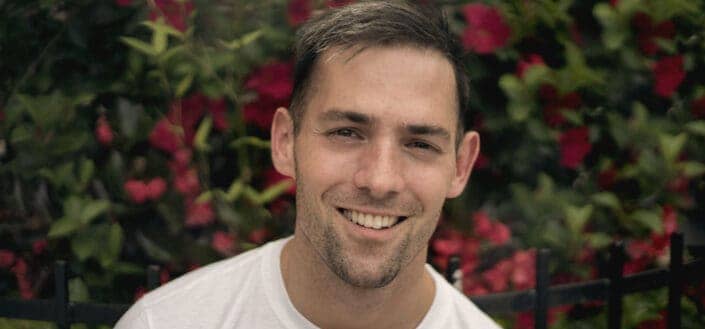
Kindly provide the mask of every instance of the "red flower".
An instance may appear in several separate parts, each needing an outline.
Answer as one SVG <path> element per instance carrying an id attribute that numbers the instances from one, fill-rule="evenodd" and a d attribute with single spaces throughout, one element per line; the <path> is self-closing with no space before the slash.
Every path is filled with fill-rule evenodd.
<path id="1" fill-rule="evenodd" d="M 255 229 L 248 234 L 248 240 L 253 243 L 260 245 L 262 244 L 270 238 L 271 234 L 271 232 L 266 228 L 257 228 L 259 229 Z"/>
<path id="2" fill-rule="evenodd" d="M 220 231 L 216 231 L 213 235 L 211 243 L 211 247 L 218 252 L 223 255 L 228 256 L 232 255 L 234 252 L 235 241 L 232 235 L 226 232 Z"/>
<path id="3" fill-rule="evenodd" d="M 14 253 L 14 252 L 4 249 L 0 249 L 0 268 L 8 268 L 12 266 L 15 262 L 16 257 Z"/>
<path id="4" fill-rule="evenodd" d="M 194 8 L 193 4 L 189 1 L 167 0 L 154 0 L 155 7 L 150 13 L 150 20 L 155 21 L 162 17 L 165 17 L 167 23 L 178 30 L 182 31 L 182 32 L 186 30 L 186 21 L 191 14 Z"/>
<path id="5" fill-rule="evenodd" d="M 132 0 L 115 0 L 115 3 L 119 6 L 123 7 L 130 6 L 132 4 Z"/>
<path id="6" fill-rule="evenodd" d="M 655 82 L 654 89 L 654 93 L 665 98 L 669 97 L 673 94 L 684 79 L 686 75 L 683 66 L 683 56 L 679 55 L 664 57 L 653 66 L 653 73 Z"/>
<path id="7" fill-rule="evenodd" d="M 508 227 L 501 223 L 497 222 L 493 224 L 493 225 L 491 234 L 486 237 L 495 245 L 502 245 L 508 242 L 510 238 L 511 233 Z"/>
<path id="8" fill-rule="evenodd" d="M 517 251 L 512 258 L 513 265 L 510 279 L 515 288 L 520 290 L 533 288 L 535 284 L 535 270 L 536 262 L 534 249 L 529 251 Z"/>
<path id="9" fill-rule="evenodd" d="M 482 276 L 486 284 L 489 288 L 491 292 L 499 292 L 507 290 L 509 286 L 509 276 L 512 271 L 512 262 L 507 259 L 500 261 L 491 268 L 483 273 Z"/>
<path id="10" fill-rule="evenodd" d="M 35 295 L 32 285 L 29 279 L 29 270 L 25 260 L 21 258 L 17 258 L 15 263 L 11 270 L 14 274 L 17 281 L 18 289 L 20 293 L 21 298 L 26 299 L 32 299 Z"/>
<path id="11" fill-rule="evenodd" d="M 178 128 L 171 123 L 167 118 L 160 119 L 152 130 L 149 136 L 149 140 L 151 145 L 156 148 L 170 153 L 174 152 L 183 146 L 183 139 L 177 132 Z"/>
<path id="12" fill-rule="evenodd" d="M 291 63 L 287 62 L 274 62 L 259 68 L 252 72 L 245 83 L 245 87 L 256 92 L 261 96 L 274 99 L 287 99 L 290 97 L 293 87 L 292 75 L 293 67 Z"/>
<path id="13" fill-rule="evenodd" d="M 47 245 L 48 245 L 47 240 L 43 239 L 39 240 L 37 240 L 32 243 L 32 250 L 34 255 L 39 255 L 43 253 L 46 249 Z"/>
<path id="14" fill-rule="evenodd" d="M 665 311 L 661 311 L 658 318 L 641 322 L 636 328 L 637 329 L 666 329 L 667 327 L 666 316 L 666 312 Z"/>
<path id="15" fill-rule="evenodd" d="M 675 36 L 675 25 L 670 21 L 663 21 L 655 25 L 650 15 L 643 12 L 637 12 L 632 19 L 632 24 L 636 27 L 639 32 L 638 39 L 639 46 L 642 52 L 647 55 L 653 55 L 657 53 L 658 49 L 658 45 L 655 41 L 656 38 L 671 39 Z"/>
<path id="16" fill-rule="evenodd" d="M 140 286 L 136 288 L 133 297 L 133 302 L 135 302 L 141 298 L 148 292 L 146 288 L 144 286 Z"/>
<path id="17" fill-rule="evenodd" d="M 124 189 L 130 199 L 134 202 L 138 204 L 145 202 L 148 198 L 148 193 L 147 186 L 142 181 L 136 180 L 128 180 L 124 185 Z"/>
<path id="18" fill-rule="evenodd" d="M 227 130 L 229 124 L 226 116 L 227 108 L 226 101 L 222 98 L 216 100 L 209 100 L 208 104 L 209 106 L 210 113 L 213 119 L 213 124 L 216 130 L 223 131 Z"/>
<path id="19" fill-rule="evenodd" d="M 472 3 L 463 7 L 463 13 L 468 24 L 463 33 L 462 40 L 463 44 L 466 48 L 474 51 L 480 54 L 487 54 L 492 53 L 497 49 L 503 47 L 507 42 L 511 34 L 511 30 L 502 17 L 496 8 L 479 3 Z"/>
<path id="20" fill-rule="evenodd" d="M 215 215 L 210 202 L 188 202 L 185 224 L 186 227 L 198 227 L 205 226 L 213 222 Z"/>
<path id="21" fill-rule="evenodd" d="M 525 71 L 531 67 L 541 65 L 546 65 L 541 55 L 535 54 L 530 54 L 521 58 L 517 64 L 517 70 L 516 74 L 521 78 L 523 78 Z"/>
<path id="22" fill-rule="evenodd" d="M 598 174 L 598 185 L 601 189 L 606 190 L 611 188 L 614 184 L 616 180 L 617 176 L 617 171 L 614 167 L 610 166 L 610 167 L 602 171 Z"/>
<path id="23" fill-rule="evenodd" d="M 291 26 L 296 26 L 304 22 L 311 16 L 312 10 L 312 5 L 310 0 L 289 0 L 287 8 L 287 15 L 288 21 Z"/>
<path id="24" fill-rule="evenodd" d="M 275 62 L 259 68 L 252 72 L 245 83 L 245 87 L 258 93 L 258 98 L 254 101 L 244 106 L 243 111 L 243 115 L 245 122 L 253 124 L 265 130 L 270 128 L 272 119 L 275 111 L 278 107 L 285 107 L 289 105 L 290 98 L 293 87 L 292 74 L 293 68 L 291 63 L 279 62 Z"/>
<path id="25" fill-rule="evenodd" d="M 146 183 L 144 181 L 136 180 L 129 180 L 124 184 L 124 188 L 131 200 L 136 203 L 140 204 L 148 200 L 156 200 L 166 191 L 166 182 L 161 178 L 155 178 Z"/>
<path id="26" fill-rule="evenodd" d="M 96 122 L 95 134 L 96 138 L 101 144 L 105 146 L 109 146 L 112 142 L 114 137 L 113 132 L 105 116 L 101 115 Z"/>
<path id="27" fill-rule="evenodd" d="M 559 140 L 561 157 L 559 164 L 567 168 L 576 169 L 581 164 L 585 156 L 590 152 L 592 147 L 589 140 L 589 131 L 587 127 L 579 127 L 563 132 L 560 136 Z"/>
<path id="28" fill-rule="evenodd" d="M 691 102 L 691 113 L 694 118 L 699 119 L 705 119 L 705 96 L 701 96 L 700 98 L 696 99 Z"/>
<path id="29" fill-rule="evenodd" d="M 557 89 L 553 85 L 545 84 L 539 88 L 539 95 L 545 104 L 543 110 L 544 121 L 551 127 L 557 127 L 565 122 L 565 118 L 562 113 L 567 110 L 578 109 L 582 104 L 581 96 L 576 92 L 571 92 L 566 94 L 560 95 Z"/>
<path id="30" fill-rule="evenodd" d="M 483 211 L 478 211 L 473 214 L 472 218 L 473 222 L 473 227 L 474 231 L 477 236 L 485 236 L 490 234 L 492 230 L 492 223 L 487 213 Z"/>

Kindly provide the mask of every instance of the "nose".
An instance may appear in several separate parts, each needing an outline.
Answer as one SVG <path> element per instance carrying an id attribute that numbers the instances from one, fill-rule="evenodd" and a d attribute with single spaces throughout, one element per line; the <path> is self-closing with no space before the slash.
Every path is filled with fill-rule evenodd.
<path id="1" fill-rule="evenodd" d="M 390 142 L 379 142 L 370 145 L 362 154 L 359 160 L 358 168 L 354 175 L 353 180 L 356 187 L 364 190 L 372 197 L 378 199 L 383 199 L 395 196 L 405 187 L 403 166 L 400 151 Z"/>

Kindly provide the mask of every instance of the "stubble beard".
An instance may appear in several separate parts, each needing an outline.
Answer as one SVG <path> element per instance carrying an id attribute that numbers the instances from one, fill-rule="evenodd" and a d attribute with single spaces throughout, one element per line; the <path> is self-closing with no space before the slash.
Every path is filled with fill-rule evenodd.
<path id="1" fill-rule="evenodd" d="M 400 243 L 380 265 L 370 271 L 368 264 L 357 262 L 349 256 L 341 242 L 342 240 L 333 227 L 333 221 L 337 220 L 334 213 L 329 217 L 320 210 L 316 210 L 316 202 L 309 198 L 317 196 L 305 193 L 306 187 L 297 166 L 296 172 L 297 178 L 297 221 L 304 221 L 304 223 L 297 223 L 297 227 L 301 227 L 302 234 L 328 268 L 341 280 L 353 287 L 365 289 L 375 289 L 387 286 L 396 278 L 404 266 L 408 265 L 428 241 L 413 241 L 424 239 L 419 236 L 406 235 Z M 322 197 L 324 201 L 354 199 L 355 197 L 347 196 L 335 190 L 329 190 L 324 192 Z M 371 251 L 376 246 L 368 246 Z M 361 268 L 366 268 L 362 271 L 354 271 Z M 415 245 L 417 250 L 411 250 Z"/>

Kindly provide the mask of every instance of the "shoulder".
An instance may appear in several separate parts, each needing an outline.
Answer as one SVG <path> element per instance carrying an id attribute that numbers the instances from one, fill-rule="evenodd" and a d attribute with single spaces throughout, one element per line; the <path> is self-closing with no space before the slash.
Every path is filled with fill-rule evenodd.
<path id="1" fill-rule="evenodd" d="M 184 321 L 188 319 L 198 319 L 198 321 L 207 321 L 203 316 L 209 313 L 208 318 L 212 315 L 229 312 L 230 306 L 239 299 L 246 299 L 249 294 L 256 293 L 261 276 L 261 263 L 273 250 L 283 244 L 283 239 L 249 251 L 234 257 L 213 263 L 186 274 L 147 294 L 131 307 L 118 323 L 116 328 L 168 328 L 163 324 L 174 322 L 184 325 Z M 159 323 L 159 326 L 151 327 L 155 323 Z"/>
<path id="2" fill-rule="evenodd" d="M 501 327 L 485 313 L 476 306 L 467 296 L 463 294 L 451 285 L 439 274 L 429 266 L 429 270 L 434 279 L 437 291 L 436 297 L 439 298 L 438 305 L 442 309 L 438 311 L 443 314 L 445 323 L 444 328 L 465 328 L 498 329 Z"/>

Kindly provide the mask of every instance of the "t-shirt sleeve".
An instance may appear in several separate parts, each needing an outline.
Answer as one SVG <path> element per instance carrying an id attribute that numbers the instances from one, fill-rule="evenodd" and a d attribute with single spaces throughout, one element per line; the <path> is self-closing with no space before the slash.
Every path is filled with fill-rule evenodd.
<path id="1" fill-rule="evenodd" d="M 146 310 L 144 308 L 142 304 L 138 302 L 131 307 L 120 319 L 117 323 L 114 329 L 152 329 L 147 318 Z"/>

